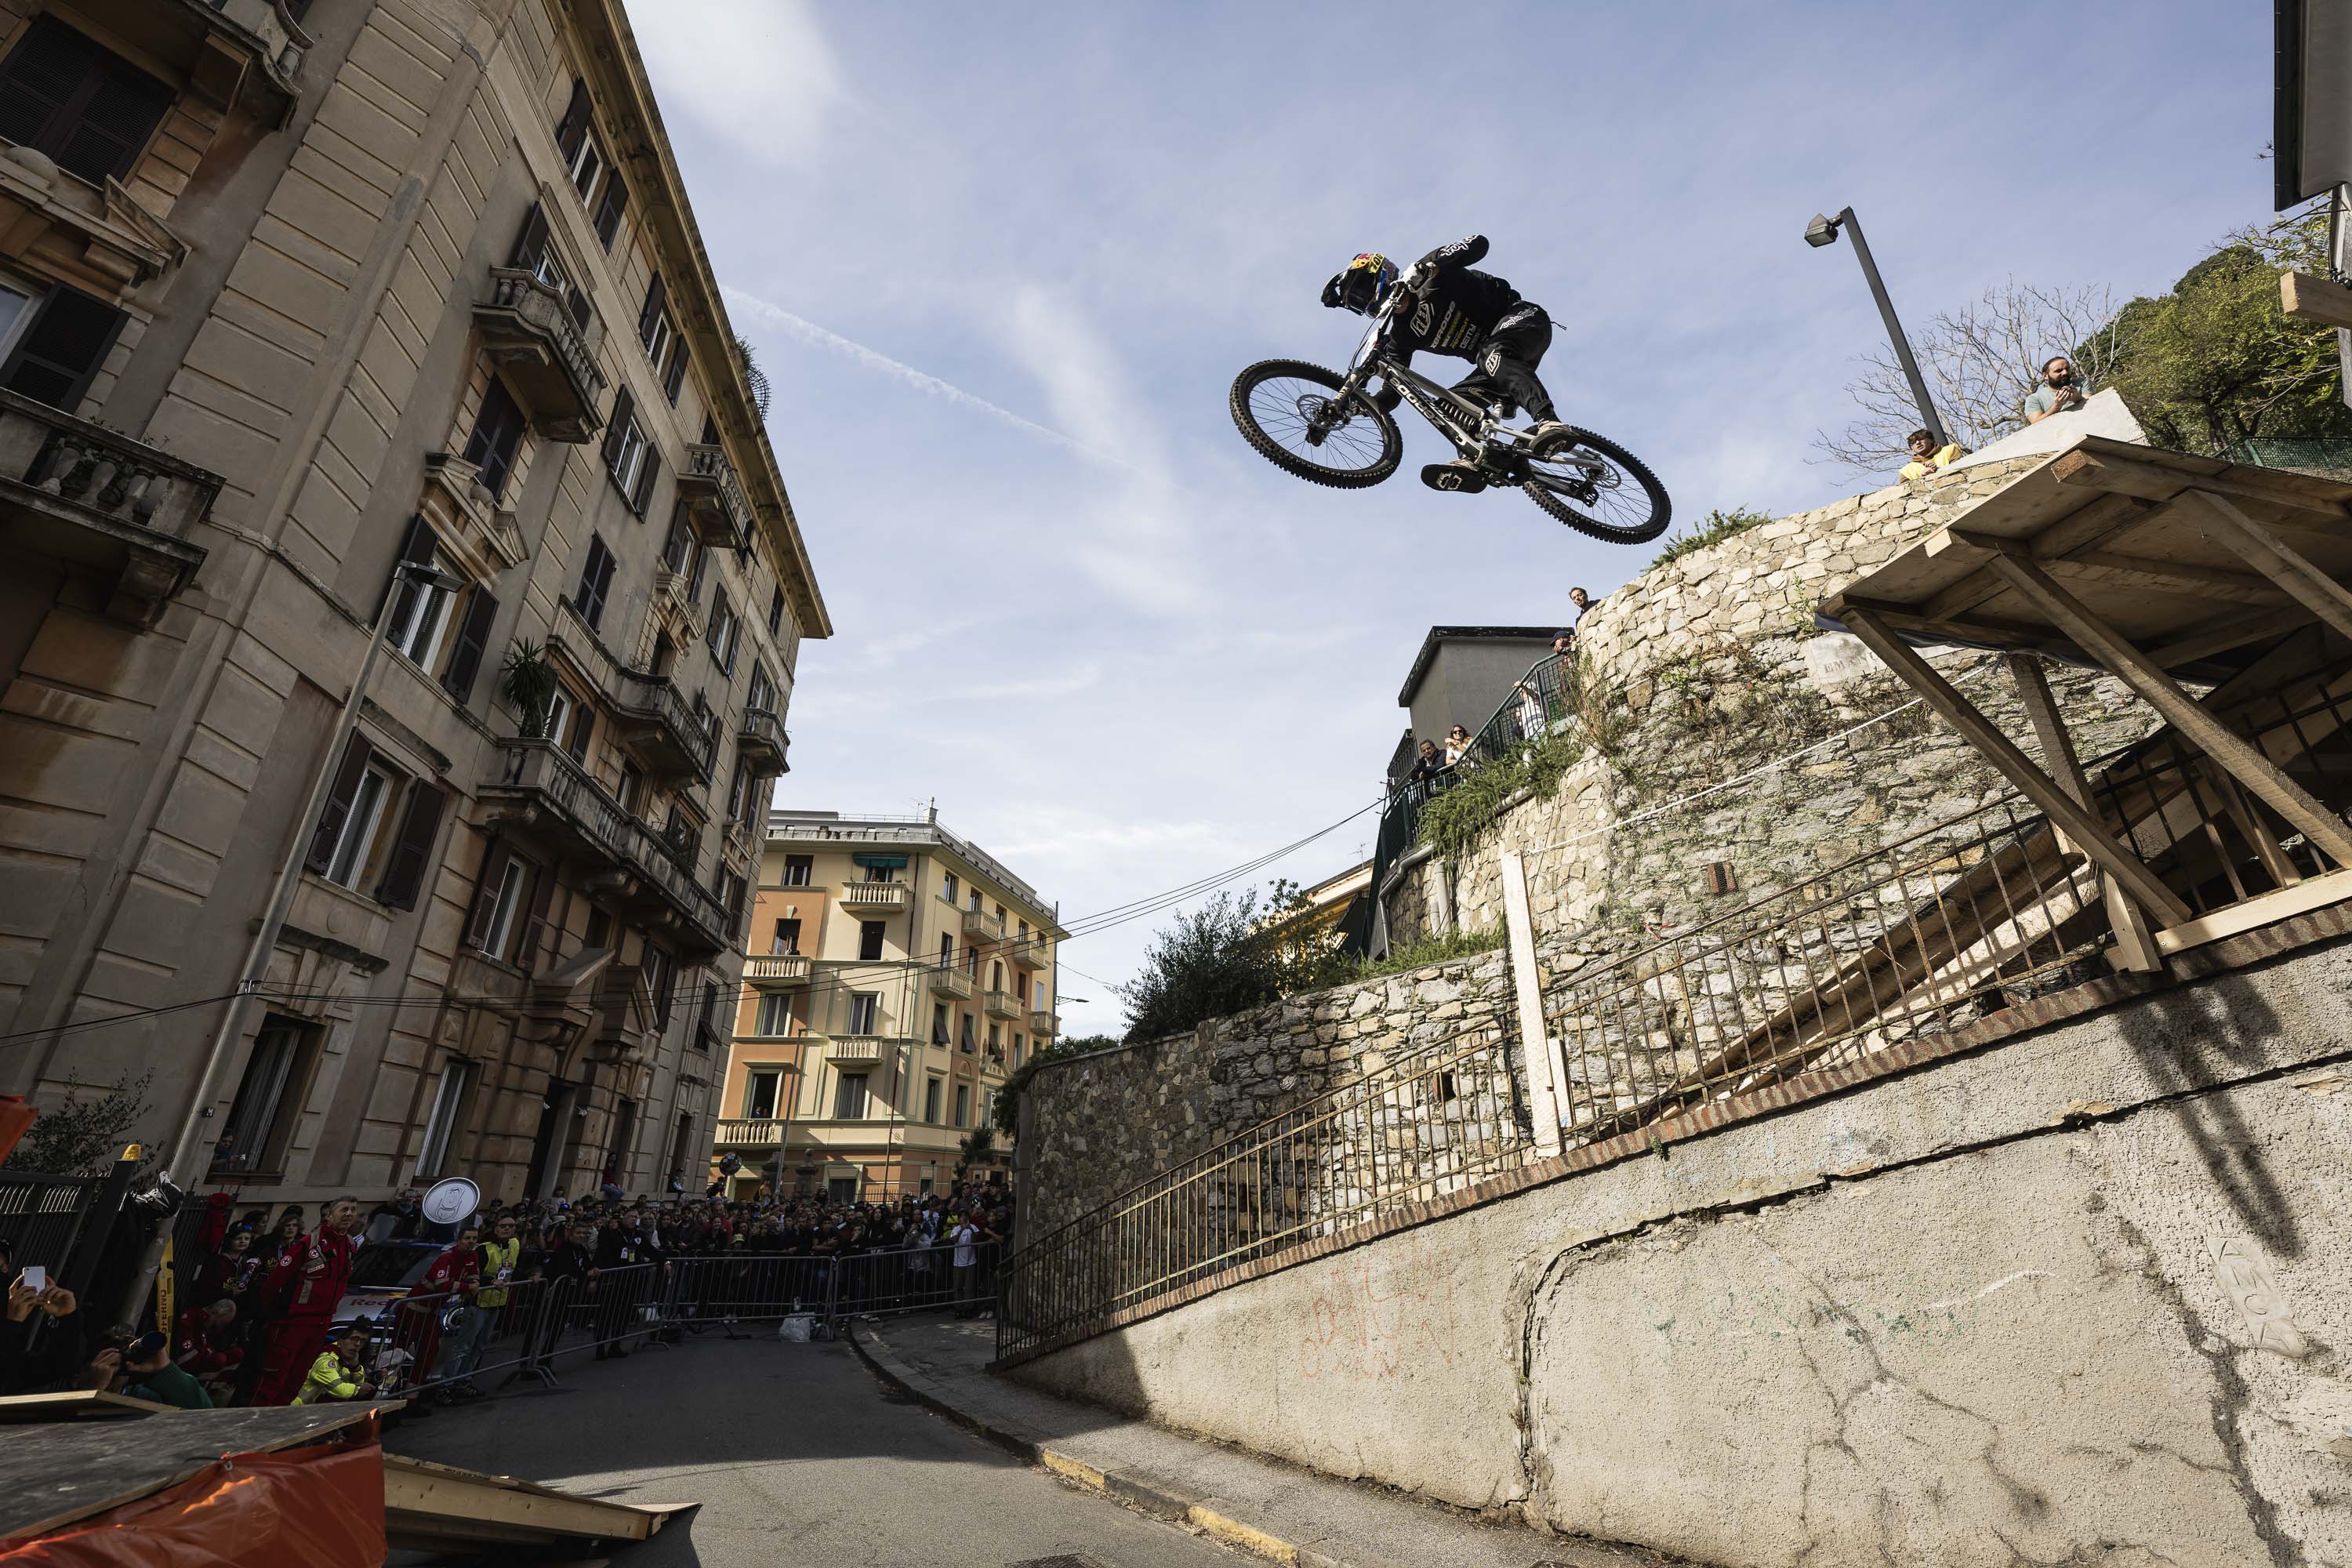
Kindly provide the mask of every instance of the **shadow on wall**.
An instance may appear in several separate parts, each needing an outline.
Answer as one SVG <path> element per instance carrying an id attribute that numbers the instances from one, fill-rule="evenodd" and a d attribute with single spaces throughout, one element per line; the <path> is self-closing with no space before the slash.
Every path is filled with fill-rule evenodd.
<path id="1" fill-rule="evenodd" d="M 2122 1014 L 2122 1034 L 2163 1094 L 2183 1094 L 2260 1068 L 2265 1058 L 2259 1043 L 2281 1035 L 2284 1026 L 2278 1014 L 2241 974 L 2158 994 Z M 2171 1109 L 2218 1188 L 2254 1236 L 2278 1258 L 2298 1258 L 2305 1248 L 2302 1230 L 2284 1193 L 2263 1156 L 2262 1141 L 2226 1096 L 2179 1100 Z"/>

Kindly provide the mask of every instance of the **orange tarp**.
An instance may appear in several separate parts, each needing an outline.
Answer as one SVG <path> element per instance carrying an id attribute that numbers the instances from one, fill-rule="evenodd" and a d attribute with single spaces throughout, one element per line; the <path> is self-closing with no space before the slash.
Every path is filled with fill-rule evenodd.
<path id="1" fill-rule="evenodd" d="M 386 1557 L 382 1450 L 376 1442 L 347 1446 L 327 1445 L 278 1452 L 226 1455 L 196 1477 L 40 1537 L 0 1550 L 0 1568 L 381 1568 Z"/>

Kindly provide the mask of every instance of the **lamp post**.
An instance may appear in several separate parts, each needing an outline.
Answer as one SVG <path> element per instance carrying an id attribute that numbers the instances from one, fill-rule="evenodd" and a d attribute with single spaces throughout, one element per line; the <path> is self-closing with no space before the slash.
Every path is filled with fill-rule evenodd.
<path id="1" fill-rule="evenodd" d="M 1808 245 L 1817 248 L 1834 244 L 1842 227 L 1849 232 L 1854 250 L 1927 428 L 1938 449 L 1949 443 L 1946 430 L 1931 400 L 1909 345 L 1868 247 L 1861 226 L 1853 209 L 1848 205 L 1833 217 L 1815 214 L 1803 233 Z"/>
<path id="2" fill-rule="evenodd" d="M 173 1138 L 161 1180 L 184 1190 L 201 1180 L 206 1170 L 199 1156 L 211 1146 L 198 1142 L 201 1126 L 223 1091 L 226 1070 L 252 999 L 258 994 L 297 888 L 310 841 L 305 832 L 314 822 L 357 721 L 360 707 L 401 595 L 388 591 L 376 620 L 363 660 L 341 707 L 337 724 L 316 769 L 287 853 L 278 868 L 267 909 L 250 941 L 239 983 L 209 1041 L 196 1087 Z M 136 1270 L 117 1315 L 119 1321 L 136 1321 L 157 1273 L 172 1226 L 161 1226 Z M 404 562 L 394 581 L 456 592 L 466 584 L 459 579 L 420 562 Z"/>

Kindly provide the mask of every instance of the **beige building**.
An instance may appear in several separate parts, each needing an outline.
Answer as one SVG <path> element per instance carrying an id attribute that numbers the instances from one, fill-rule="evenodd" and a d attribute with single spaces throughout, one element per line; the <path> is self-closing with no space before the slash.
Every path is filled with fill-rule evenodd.
<path id="1" fill-rule="evenodd" d="M 844 1202 L 929 1192 L 951 1181 L 964 1140 L 992 1121 L 994 1099 L 1008 1074 L 1057 1033 L 1054 944 L 1064 936 L 1054 906 L 986 852 L 939 826 L 935 810 L 922 817 L 845 816 L 832 812 L 777 811 L 770 815 L 743 977 L 748 989 L 736 1020 L 710 1158 L 734 1154 L 740 1163 L 728 1190 L 746 1196 L 781 1177 L 782 1191 L 825 1192 Z M 999 1137 L 982 1166 L 1010 1169 L 1010 1141 Z"/>
<path id="2" fill-rule="evenodd" d="M 464 1173 L 497 1195 L 697 1180 L 706 1156 L 766 807 L 801 639 L 831 631 L 761 416 L 618 0 L 0 0 L 0 1031 L 44 1031 L 0 1056 L 0 1088 L 52 1100 L 69 1085 L 148 1074 L 142 1137 L 162 1143 L 198 1110 L 203 1181 L 257 1201 L 314 1198 Z M 282 865 L 301 868 L 266 978 L 202 1106 L 201 1072 Z M 358 696 L 351 743 L 331 743 L 378 624 L 388 644 Z"/>

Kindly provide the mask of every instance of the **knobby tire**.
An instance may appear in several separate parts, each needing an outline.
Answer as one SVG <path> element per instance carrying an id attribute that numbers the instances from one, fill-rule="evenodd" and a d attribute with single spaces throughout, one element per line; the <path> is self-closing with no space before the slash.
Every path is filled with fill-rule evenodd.
<path id="1" fill-rule="evenodd" d="M 1286 472 L 1318 484 L 1339 489 L 1364 489 L 1386 479 L 1395 472 L 1403 454 L 1401 433 L 1391 417 L 1360 393 L 1353 401 L 1356 412 L 1349 420 L 1369 419 L 1381 435 L 1381 452 L 1375 462 L 1359 468 L 1339 468 L 1313 463 L 1285 447 L 1260 426 L 1249 406 L 1249 394 L 1265 381 L 1286 376 L 1338 391 L 1346 378 L 1324 367 L 1299 361 L 1270 360 L 1248 366 L 1234 381 L 1229 398 L 1229 409 L 1238 429 L 1251 447 Z"/>

